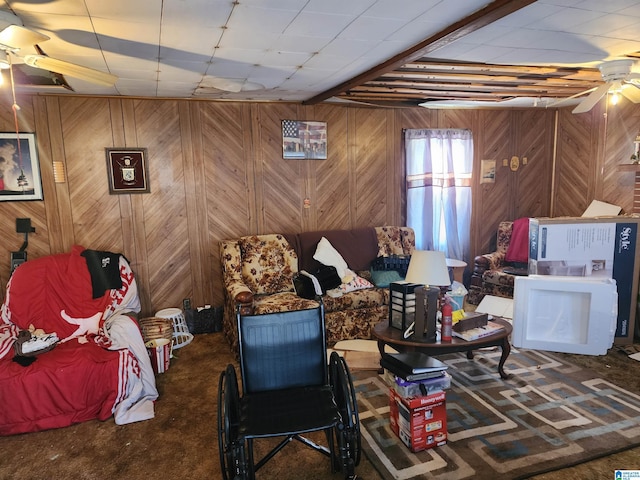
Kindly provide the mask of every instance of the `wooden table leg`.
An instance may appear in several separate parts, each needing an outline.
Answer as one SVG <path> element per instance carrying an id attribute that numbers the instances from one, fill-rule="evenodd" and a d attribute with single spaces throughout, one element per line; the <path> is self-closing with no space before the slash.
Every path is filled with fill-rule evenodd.
<path id="1" fill-rule="evenodd" d="M 502 354 L 498 366 L 498 370 L 500 375 L 502 379 L 507 379 L 510 375 L 504 372 L 504 365 L 508 356 L 509 356 L 511 348 L 507 336 L 503 341 L 501 349 L 502 349 Z"/>

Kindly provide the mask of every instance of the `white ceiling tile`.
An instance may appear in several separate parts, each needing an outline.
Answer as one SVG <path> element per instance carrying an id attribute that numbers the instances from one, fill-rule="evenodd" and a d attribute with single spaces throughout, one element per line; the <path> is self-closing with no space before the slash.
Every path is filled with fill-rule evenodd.
<path id="1" fill-rule="evenodd" d="M 361 16 L 352 22 L 336 36 L 339 38 L 372 41 L 379 41 L 388 38 L 401 29 L 403 25 L 403 21 L 396 19 L 386 19 L 374 17 Z"/>
<path id="2" fill-rule="evenodd" d="M 240 4 L 235 8 L 227 25 L 229 29 L 237 29 L 247 35 L 258 35 L 263 32 L 270 33 L 283 33 L 297 15 L 296 11 L 270 9 L 252 5 Z"/>
<path id="3" fill-rule="evenodd" d="M 386 0 L 378 0 L 373 6 L 366 11 L 365 15 L 386 19 L 398 19 L 408 21 L 416 18 L 442 1 L 440 0 L 403 0 L 399 9 L 399 2 Z"/>
<path id="4" fill-rule="evenodd" d="M 85 0 L 77 3 L 85 3 L 89 14 L 95 19 L 97 18 L 115 20 L 121 19 L 127 22 L 150 23 L 159 24 L 162 12 L 162 2 L 144 0 L 140 1 L 124 0 Z M 69 3 L 69 0 L 58 0 L 52 4 Z"/>
<path id="5" fill-rule="evenodd" d="M 335 37 L 353 21 L 353 17 L 345 15 L 335 14 L 313 14 L 301 12 L 284 31 L 288 34 L 295 35 L 316 36 L 330 39 Z"/>
<path id="6" fill-rule="evenodd" d="M 218 45 L 223 48 L 262 50 L 272 48 L 274 44 L 276 44 L 283 35 L 280 33 L 262 33 L 259 35 L 248 35 L 243 31 L 239 29 L 229 29 L 224 31 L 224 32 Z"/>
<path id="7" fill-rule="evenodd" d="M 582 32 L 588 31 L 591 35 L 600 36 L 610 36 L 615 37 L 617 31 L 639 23 L 638 17 L 614 14 L 606 14 L 594 20 L 589 21 L 576 26 Z M 572 32 L 580 33 L 573 28 Z"/>
<path id="8" fill-rule="evenodd" d="M 582 0 L 575 5 L 576 7 L 588 10 L 613 13 L 614 12 L 618 12 L 622 10 L 634 7 L 638 7 L 640 3 L 636 0 Z"/>
<path id="9" fill-rule="evenodd" d="M 108 19 L 94 18 L 92 22 L 96 33 L 109 38 L 113 41 L 128 41 L 136 43 L 150 43 L 157 47 L 160 36 L 160 25 L 157 23 L 141 23 L 112 19 Z"/>
<path id="10" fill-rule="evenodd" d="M 333 14 L 337 12 L 353 17 L 361 15 L 367 11 L 370 7 L 376 3 L 376 0 L 351 0 L 347 1 L 343 0 L 309 0 L 304 9 L 305 13 Z"/>
<path id="11" fill-rule="evenodd" d="M 558 15 L 565 9 L 559 6 L 540 3 L 536 2 L 524 8 L 498 20 L 491 25 L 494 26 L 523 27 L 543 22 L 550 17 L 560 17 L 566 19 L 567 15 Z M 577 14 L 584 11 L 577 9 L 572 9 Z M 599 14 L 589 12 L 593 17 Z M 573 20 L 572 15 L 568 16 Z"/>

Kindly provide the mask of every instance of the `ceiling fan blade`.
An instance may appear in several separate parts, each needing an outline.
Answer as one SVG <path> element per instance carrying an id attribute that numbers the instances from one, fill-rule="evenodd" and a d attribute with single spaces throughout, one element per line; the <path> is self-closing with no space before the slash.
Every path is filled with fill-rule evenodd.
<path id="1" fill-rule="evenodd" d="M 608 91 L 610 87 L 610 83 L 606 83 L 599 86 L 584 99 L 571 113 L 581 113 L 589 112 Z"/>
<path id="2" fill-rule="evenodd" d="M 551 103 L 546 106 L 548 107 L 560 107 L 569 102 L 569 101 L 592 92 L 592 91 L 596 90 L 597 86 L 593 88 L 589 89 L 578 93 L 568 97 L 560 99 Z"/>
<path id="3" fill-rule="evenodd" d="M 50 39 L 50 37 L 25 27 L 17 25 L 10 25 L 1 31 L 0 32 L 0 44 L 1 44 L 11 49 L 20 49 L 25 47 L 29 47 Z"/>
<path id="4" fill-rule="evenodd" d="M 640 85 L 635 84 L 631 82 L 623 85 L 620 92 L 623 96 L 629 100 L 634 103 L 640 103 Z"/>
<path id="5" fill-rule="evenodd" d="M 117 79 L 115 75 L 90 68 L 42 55 L 27 55 L 23 57 L 26 64 L 36 68 L 39 68 L 94 83 L 106 86 L 113 86 Z"/>

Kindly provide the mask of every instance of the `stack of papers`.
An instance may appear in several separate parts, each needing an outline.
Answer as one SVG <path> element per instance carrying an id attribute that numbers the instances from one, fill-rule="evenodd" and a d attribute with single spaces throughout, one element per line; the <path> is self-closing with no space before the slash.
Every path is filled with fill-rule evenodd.
<path id="1" fill-rule="evenodd" d="M 477 340 L 485 337 L 490 336 L 504 329 L 504 327 L 496 322 L 488 321 L 486 325 L 484 326 L 470 329 L 459 332 L 454 330 L 452 333 L 455 336 L 463 339 L 469 341 Z"/>

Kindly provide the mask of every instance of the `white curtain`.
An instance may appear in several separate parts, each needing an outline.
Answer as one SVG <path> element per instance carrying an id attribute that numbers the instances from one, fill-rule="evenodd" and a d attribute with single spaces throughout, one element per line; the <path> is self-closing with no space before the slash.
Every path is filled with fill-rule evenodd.
<path id="1" fill-rule="evenodd" d="M 415 229 L 416 239 L 416 248 L 422 250 L 435 250 L 444 252 L 446 257 L 469 262 L 471 209 L 472 194 L 471 187 L 473 156 L 473 143 L 472 134 L 469 130 L 453 129 L 409 129 L 404 132 L 406 162 L 407 212 L 407 225 Z"/>

